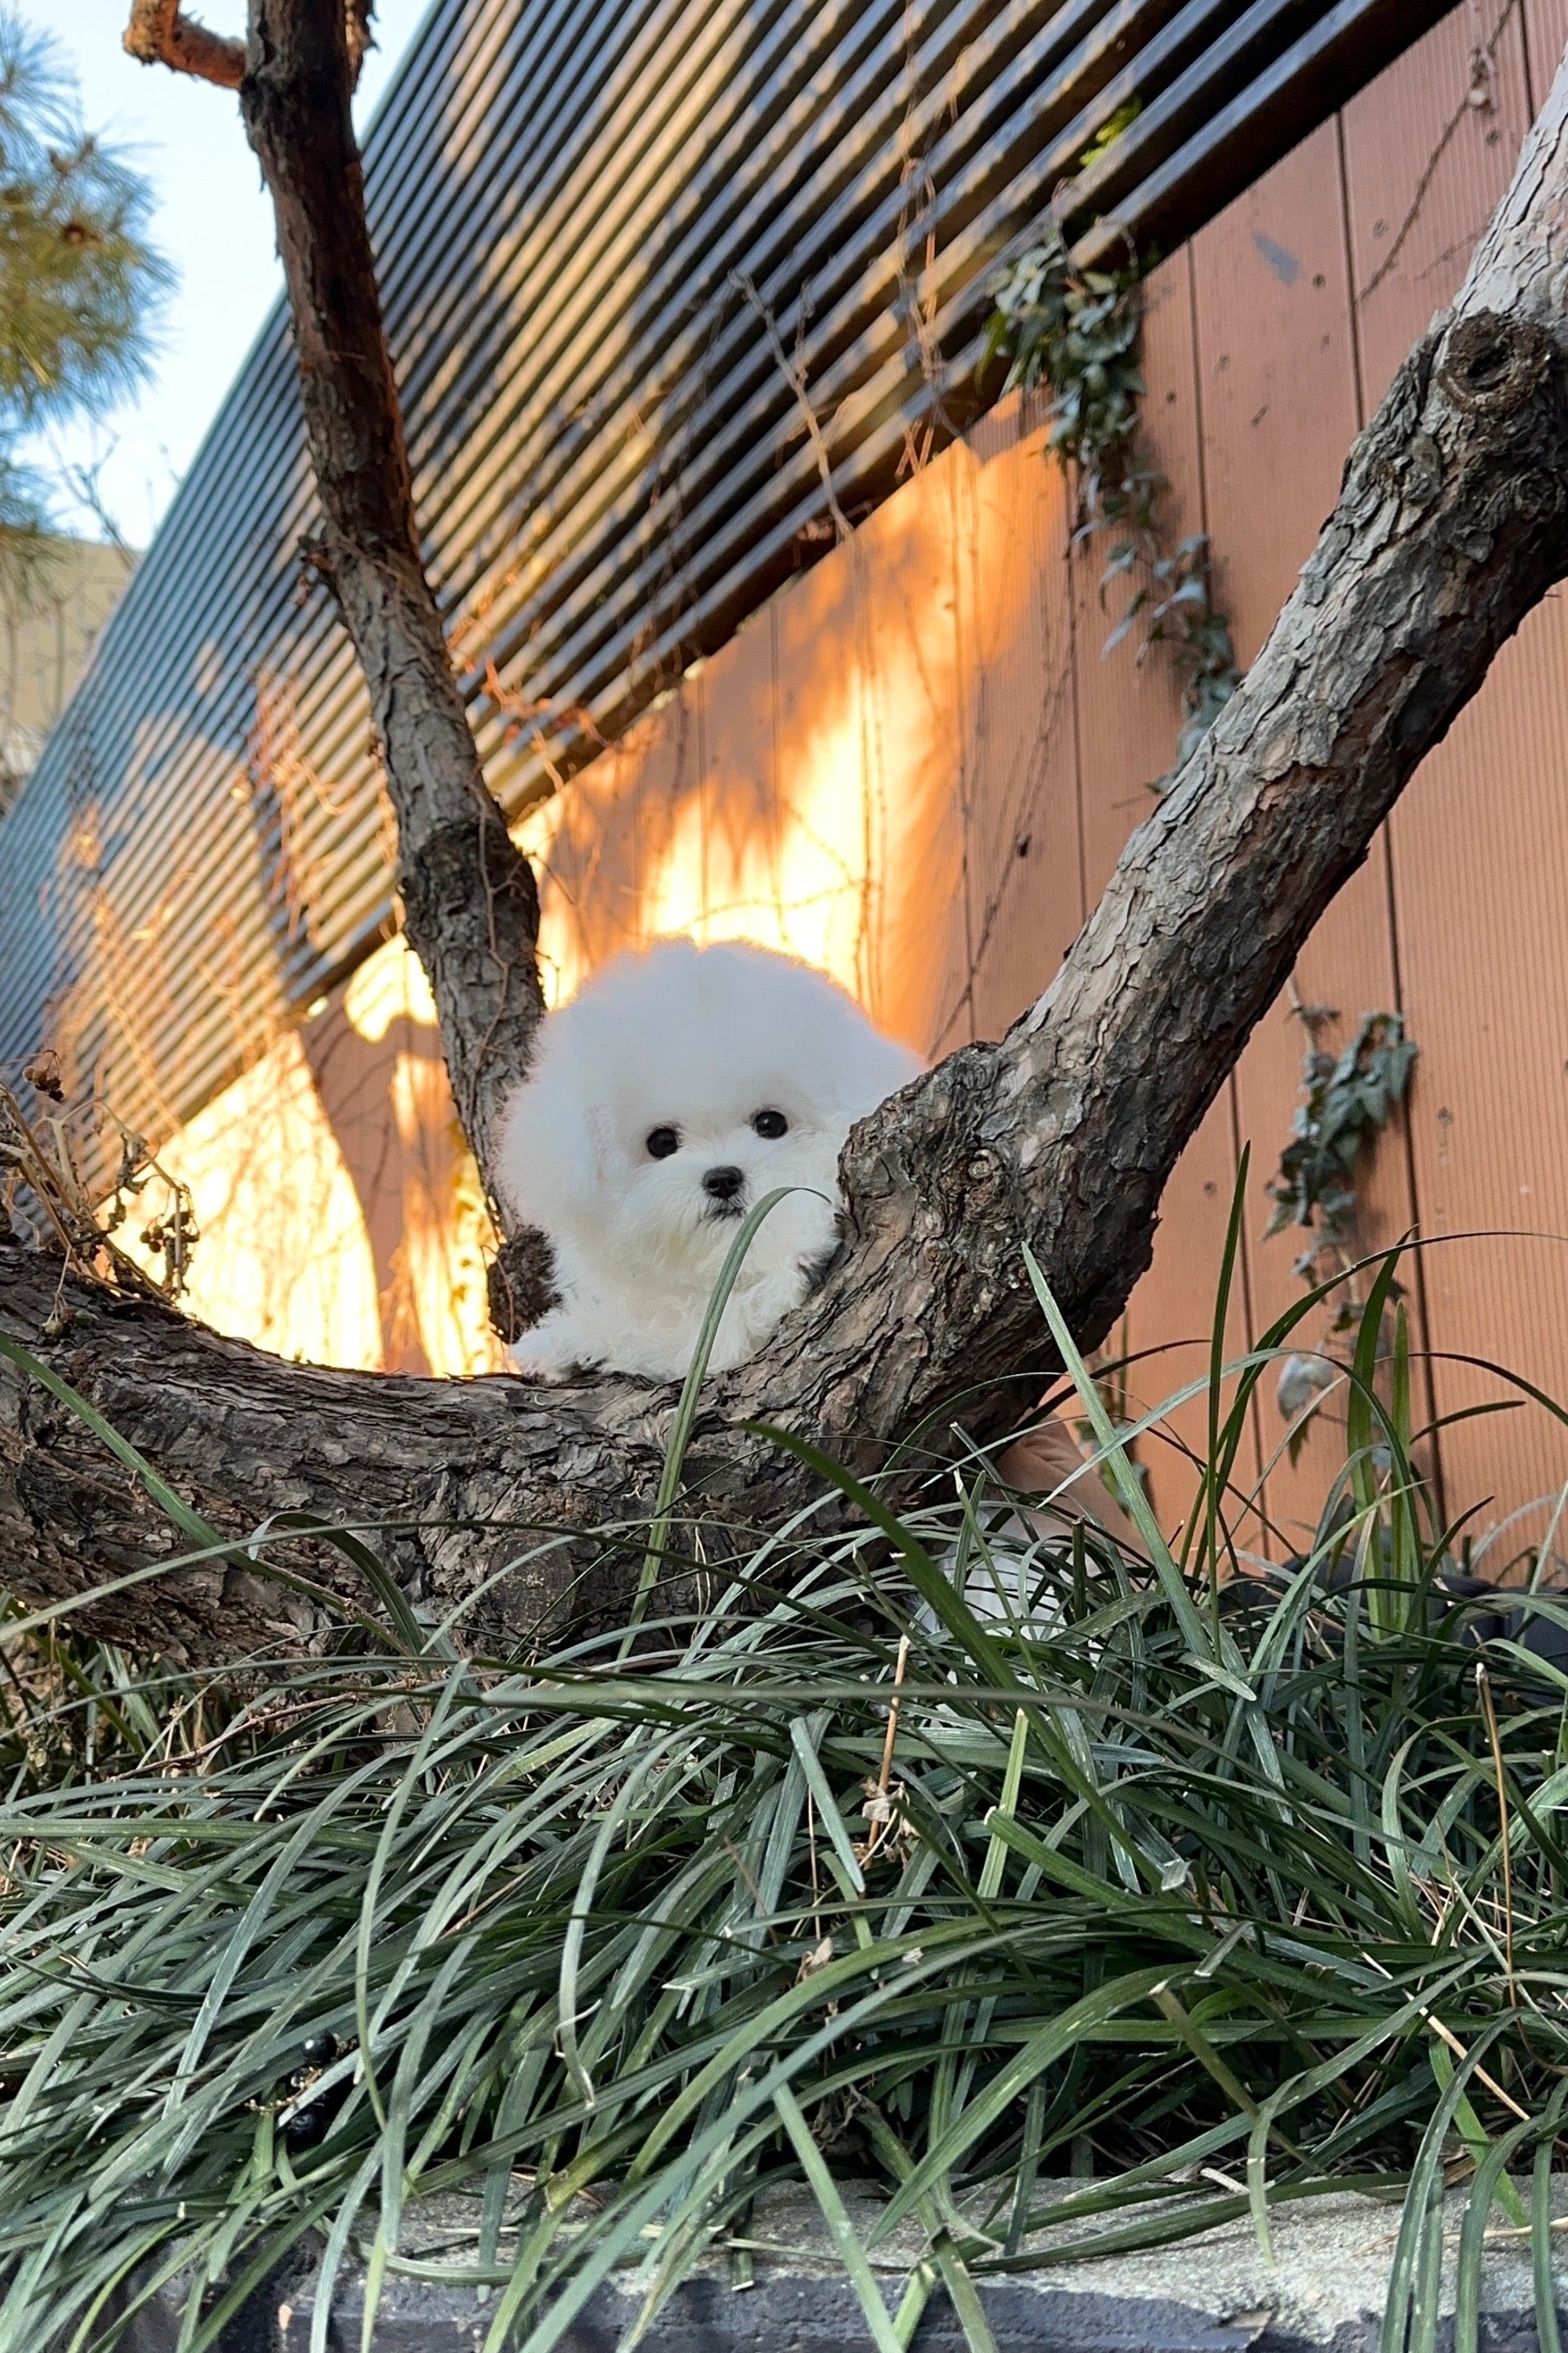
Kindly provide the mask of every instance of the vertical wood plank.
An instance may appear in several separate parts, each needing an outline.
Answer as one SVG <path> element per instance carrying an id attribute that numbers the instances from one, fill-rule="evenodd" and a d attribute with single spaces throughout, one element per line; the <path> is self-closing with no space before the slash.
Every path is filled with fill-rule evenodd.
<path id="1" fill-rule="evenodd" d="M 880 929 L 877 877 L 871 866 L 867 776 L 868 725 L 855 573 L 857 554 L 852 543 L 834 550 L 780 596 L 775 607 L 777 796 L 785 949 L 826 970 L 874 1011 Z"/>
<path id="2" fill-rule="evenodd" d="M 1042 993 L 1083 920 L 1082 849 L 1076 748 L 1067 485 L 1060 469 L 1044 449 L 1044 428 L 1022 431 L 1019 403 L 1011 400 L 982 420 L 967 438 L 957 469 L 960 643 L 965 690 L 965 758 L 970 776 L 967 864 L 972 950 L 971 1015 L 975 1036 L 996 1039 Z"/>
<path id="3" fill-rule="evenodd" d="M 1139 666 L 1133 637 L 1106 655 L 1103 646 L 1119 610 L 1114 587 L 1108 614 L 1098 589 L 1110 545 L 1102 539 L 1078 549 L 1072 562 L 1087 900 L 1091 908 L 1105 887 L 1129 834 L 1152 809 L 1150 784 L 1172 767 L 1183 715 L 1178 688 L 1158 647 Z M 1165 1188 L 1151 1267 L 1137 1285 L 1110 1350 L 1136 1358 L 1127 1377 L 1129 1405 L 1137 1413 L 1156 1407 L 1201 1367 L 1206 1349 L 1235 1177 L 1232 1116 L 1227 1089 L 1190 1142 Z M 1152 459 L 1167 479 L 1163 514 L 1173 539 L 1205 530 L 1191 254 L 1184 249 L 1150 276 L 1143 348 L 1145 434 Z M 1168 1527 L 1185 1515 L 1194 1482 L 1188 1454 L 1206 1443 L 1206 1405 L 1195 1399 L 1173 1410 L 1163 1431 L 1142 1448 L 1157 1511 Z M 1226 1349 L 1237 1356 L 1247 1344 L 1245 1267 L 1231 1300 Z M 1243 1475 L 1256 1477 L 1256 1454 L 1247 1449 Z"/>
<path id="4" fill-rule="evenodd" d="M 1154 806 L 1150 786 L 1171 770 L 1183 716 L 1179 693 L 1163 652 L 1155 647 L 1140 665 L 1135 633 L 1108 654 L 1103 650 L 1124 600 L 1113 583 L 1102 606 L 1099 589 L 1114 534 L 1099 534 L 1075 550 L 1072 565 L 1076 620 L 1076 668 L 1088 906 L 1098 902 L 1129 835 Z M 1184 250 L 1153 272 L 1147 282 L 1142 360 L 1147 389 L 1143 408 L 1145 438 L 1152 459 L 1167 479 L 1163 514 L 1173 539 L 1205 529 L 1193 342 L 1190 258 Z"/>
<path id="5" fill-rule="evenodd" d="M 1225 601 L 1244 665 L 1254 658 L 1276 618 L 1337 492 L 1342 459 L 1358 426 L 1352 322 L 1346 280 L 1336 127 L 1325 123 L 1192 241 L 1207 516 Z"/>
<path id="6" fill-rule="evenodd" d="M 857 995 L 880 1026 L 926 1052 L 967 1001 L 962 694 L 958 668 L 952 468 L 938 459 L 779 600 L 777 609 L 780 855 L 787 948 L 829 971 Z"/>
<path id="7" fill-rule="evenodd" d="M 1206 497 L 1221 591 L 1244 666 L 1255 658 L 1333 504 L 1343 459 L 1359 425 L 1355 359 L 1336 124 L 1331 121 L 1313 134 L 1193 241 Z M 1305 1034 L 1284 1000 L 1267 1014 L 1239 1062 L 1236 1083 L 1240 1138 L 1252 1144 L 1252 1176 L 1247 1211 L 1254 1314 L 1262 1328 L 1301 1295 L 1291 1237 L 1258 1240 L 1269 1208 L 1263 1187 L 1289 1134 L 1299 1094 Z M 1297 966 L 1302 1001 L 1336 1008 L 1342 1019 L 1333 1044 L 1363 1011 L 1395 1008 L 1395 977 L 1384 856 L 1380 848 L 1319 923 Z M 1281 1460 L 1268 1480 L 1268 1507 L 1281 1543 L 1293 1546 L 1315 1519 L 1331 1450 L 1325 1432 L 1293 1469 Z M 1413 1215 L 1403 1155 L 1396 1146 L 1380 1151 L 1372 1180 L 1363 1187 L 1363 1240 L 1370 1246 L 1405 1231 Z M 1268 1386 L 1262 1402 L 1262 1448 L 1271 1456 L 1284 1430 Z"/>
<path id="8" fill-rule="evenodd" d="M 1485 687 L 1423 767 L 1394 817 L 1405 987 L 1423 1054 L 1412 1110 L 1412 1141 L 1426 1233 L 1435 1236 L 1514 1233 L 1516 1240 L 1436 1241 L 1424 1270 L 1436 1345 L 1437 1406 L 1447 1415 L 1507 1389 L 1454 1358 L 1486 1356 L 1563 1398 L 1568 1391 L 1568 970 L 1560 945 L 1568 934 L 1568 599 L 1556 590 L 1500 653 Z M 1453 1427 L 1442 1440 L 1448 1513 L 1477 1507 L 1482 1530 L 1532 1498 L 1553 1497 L 1568 1472 L 1568 1447 L 1561 1426 L 1533 1408 Z M 1541 1535 L 1551 1502 L 1519 1526 L 1505 1551 Z"/>
<path id="9" fill-rule="evenodd" d="M 924 467 L 858 529 L 851 551 L 867 716 L 868 852 L 877 887 L 874 903 L 879 930 L 870 1008 L 882 1026 L 936 1059 L 971 1038 L 969 984 L 972 963 L 965 871 L 969 797 L 957 612 L 958 512 L 965 450 L 959 445 Z"/>
<path id="10" fill-rule="evenodd" d="M 563 1004 L 609 955 L 643 936 L 637 828 L 639 778 L 662 714 L 654 713 L 608 748 L 522 822 L 518 836 L 537 866 L 541 893 L 540 959 L 548 1004 Z"/>
<path id="11" fill-rule="evenodd" d="M 1343 109 L 1346 206 L 1365 412 L 1373 413 L 1406 353 L 1459 286 L 1474 247 L 1509 184 L 1531 113 L 1524 68 L 1524 46 L 1518 11 L 1506 12 L 1496 43 L 1487 106 L 1470 105 L 1475 21 L 1468 10 L 1456 10 Z"/>
<path id="12" fill-rule="evenodd" d="M 409 1296 L 404 1201 L 408 1182 L 390 1093 L 400 1051 L 409 1051 L 414 1026 L 405 1017 L 369 1035 L 346 1016 L 341 985 L 325 1012 L 297 1033 L 321 1105 L 359 1200 L 374 1272 L 383 1364 L 387 1370 L 426 1375 L 432 1369 Z"/>
<path id="13" fill-rule="evenodd" d="M 1524 0 L 1523 15 L 1529 62 L 1530 100 L 1532 114 L 1541 111 L 1568 44 L 1568 0 Z"/>
<path id="14" fill-rule="evenodd" d="M 774 948 L 784 945 L 784 934 L 779 849 L 774 701 L 774 607 L 759 613 L 703 670 L 702 874 L 700 908 L 691 928 L 703 939 L 746 938 Z"/>
<path id="15" fill-rule="evenodd" d="M 705 902 L 707 858 L 703 726 L 705 680 L 700 668 L 689 674 L 637 733 L 635 790 L 621 786 L 636 817 L 630 832 L 636 942 L 689 930 L 699 920 Z"/>

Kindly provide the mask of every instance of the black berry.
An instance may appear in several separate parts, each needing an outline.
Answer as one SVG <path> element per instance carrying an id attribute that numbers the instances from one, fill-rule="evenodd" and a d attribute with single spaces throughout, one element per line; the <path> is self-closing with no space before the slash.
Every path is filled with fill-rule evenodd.
<path id="1" fill-rule="evenodd" d="M 281 2126 L 281 2138 L 286 2148 L 292 2154 L 314 2147 L 324 2138 L 330 2122 L 324 2103 L 315 2102 L 296 2111 Z"/>

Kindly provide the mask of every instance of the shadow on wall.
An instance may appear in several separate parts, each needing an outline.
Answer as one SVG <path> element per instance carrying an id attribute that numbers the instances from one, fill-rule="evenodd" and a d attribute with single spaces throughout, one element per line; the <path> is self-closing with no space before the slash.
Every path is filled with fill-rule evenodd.
<path id="1" fill-rule="evenodd" d="M 1081 920 L 1060 481 L 1013 408 L 933 462 L 642 722 L 519 826 L 542 876 L 542 950 L 551 1000 L 561 1003 L 615 950 L 670 931 L 774 945 L 829 970 L 890 1030 L 933 1056 L 966 1040 L 993 1009 L 1011 1017 L 1036 991 L 1007 977 L 1054 962 Z M 248 1069 L 163 1148 L 170 1173 L 192 1187 L 199 1230 L 189 1303 L 205 1320 L 287 1354 L 344 1364 L 462 1374 L 498 1361 L 483 1313 L 483 1219 L 476 1176 L 454 1125 L 429 995 L 417 965 L 397 940 L 383 945 L 296 1030 L 257 1042 Z M 295 753 L 285 721 L 273 722 L 272 786 Z M 236 797 L 234 854 L 254 854 Z"/>
<path id="2" fill-rule="evenodd" d="M 363 1368 L 459 1376 L 498 1369 L 503 1357 L 488 1321 L 484 1267 L 493 1241 L 475 1172 L 454 1117 L 429 990 L 418 963 L 398 939 L 379 948 L 300 1029 L 284 1032 L 258 1061 L 164 1145 L 160 1161 L 172 1178 L 189 1187 L 198 1231 L 185 1304 L 206 1324 L 289 1356 Z"/>
<path id="3" fill-rule="evenodd" d="M 1013 403 L 921 470 L 826 558 L 780 595 L 655 712 L 517 828 L 542 877 L 543 955 L 552 1001 L 563 1001 L 611 952 L 664 933 L 748 939 L 794 954 L 834 974 L 885 1028 L 933 1058 L 977 1035 L 996 1034 L 1037 992 L 1082 921 L 1083 895 L 1072 744 L 1069 602 L 1063 486 Z"/>

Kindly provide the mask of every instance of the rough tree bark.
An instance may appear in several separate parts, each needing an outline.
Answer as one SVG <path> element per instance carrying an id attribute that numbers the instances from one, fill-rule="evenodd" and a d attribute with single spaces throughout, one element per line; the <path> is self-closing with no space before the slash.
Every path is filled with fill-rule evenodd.
<path id="1" fill-rule="evenodd" d="M 1019 1261 L 1029 1241 L 1082 1343 L 1102 1337 L 1149 1258 L 1159 1196 L 1169 1171 L 1327 902 L 1358 864 L 1411 773 L 1479 687 L 1495 653 L 1568 563 L 1568 60 L 1458 298 L 1412 353 L 1349 459 L 1337 508 L 1257 665 L 1170 795 L 1131 841 L 1105 896 L 1045 997 L 1000 1044 L 964 1048 L 855 1131 L 843 1159 L 847 1243 L 825 1284 L 755 1361 L 710 1384 L 689 1461 L 710 1513 L 741 1529 L 801 1500 L 804 1474 L 742 1426 L 758 1416 L 798 1429 L 864 1468 L 921 1428 L 940 1434 L 956 1410 L 976 1435 L 995 1436 L 1028 1398 L 1015 1377 L 1050 1361 Z M 438 1608 L 475 1592 L 546 1529 L 581 1530 L 649 1501 L 673 1406 L 670 1390 L 619 1378 L 549 1391 L 508 1377 L 447 1385 L 283 1366 L 142 1303 L 119 1308 L 68 1284 L 68 1303 L 93 1315 L 51 1341 L 59 1268 L 0 1242 L 0 1319 L 69 1379 L 226 1531 L 293 1508 L 354 1522 L 407 1522 L 385 1545 L 411 1594 Z M 173 1549 L 158 1512 L 57 1403 L 0 1365 L 0 1574 L 30 1600 L 60 1599 Z M 310 1614 L 246 1569 L 217 1567 L 172 1577 L 98 1606 L 87 1623 L 212 1659 L 308 1637 Z M 597 1604 L 626 1574 L 614 1556 L 582 1544 L 495 1582 L 465 1629 L 479 1648 L 527 1628 L 585 1574 Z M 359 1601 L 352 1570 L 318 1556 L 311 1573 Z"/>

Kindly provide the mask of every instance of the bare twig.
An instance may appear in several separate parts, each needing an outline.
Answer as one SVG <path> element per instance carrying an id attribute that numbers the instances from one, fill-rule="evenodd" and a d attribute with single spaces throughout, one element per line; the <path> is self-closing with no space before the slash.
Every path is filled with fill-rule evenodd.
<path id="1" fill-rule="evenodd" d="M 139 560 L 139 552 L 125 539 L 102 494 L 101 479 L 105 466 L 118 446 L 118 437 L 112 438 L 108 449 L 89 462 L 75 463 L 65 453 L 53 433 L 48 435 L 53 466 L 74 497 L 89 510 L 105 539 L 126 566 L 128 575 Z"/>
<path id="2" fill-rule="evenodd" d="M 1467 2046 L 1426 2005 L 1417 2004 L 1417 2010 L 1422 2019 L 1462 2063 L 1468 2063 L 1469 2055 Z M 1485 2067 L 1477 2063 L 1474 2071 L 1478 2079 L 1509 2109 L 1522 2121 L 1530 2121 L 1529 2113 L 1509 2094 Z M 1392 1973 L 1369 1952 L 1362 1956 L 1383 1977 L 1392 1982 Z"/>
<path id="3" fill-rule="evenodd" d="M 892 1786 L 890 1778 L 901 1705 L 901 1688 L 905 1676 L 910 1647 L 910 1636 L 904 1635 L 900 1641 L 879 1773 L 877 1782 L 865 1782 L 866 1814 L 870 1829 L 866 1840 L 856 1851 L 862 1868 L 869 1862 L 893 1833 L 895 1824 L 900 1818 L 901 1785 Z"/>
<path id="4" fill-rule="evenodd" d="M 1516 2243 L 1531 2240 L 1535 2225 L 1530 2223 L 1521 2226 L 1489 2226 L 1484 2234 L 1487 2243 Z M 1568 2232 L 1568 2214 L 1549 2218 L 1546 2226 L 1550 2232 Z"/>
<path id="5" fill-rule="evenodd" d="M 838 501 L 833 484 L 831 462 L 819 420 L 808 395 L 803 371 L 789 358 L 773 318 L 747 271 L 737 268 L 730 272 L 730 280 L 759 317 L 774 359 L 797 402 L 817 464 L 825 497 L 840 542 L 851 538 L 850 527 Z"/>
<path id="6" fill-rule="evenodd" d="M 893 1681 L 893 1695 L 890 1703 L 878 1788 L 884 1794 L 888 1791 L 901 1704 L 901 1688 L 906 1672 L 910 1645 L 910 1638 L 907 1634 L 900 1637 Z"/>
<path id="7" fill-rule="evenodd" d="M 1490 2073 L 1478 2063 L 1475 2069 L 1478 2079 L 1512 2113 L 1522 2121 L 1530 2121 L 1529 2112 L 1507 2092 Z M 1469 2053 L 1460 2039 L 1429 2010 L 1423 2008 L 1420 2015 L 1462 2063 L 1468 2061 Z"/>
<path id="8" fill-rule="evenodd" d="M 0 1079 L 0 1231 L 6 1229 L 21 1187 L 51 1229 L 61 1256 L 60 1281 L 75 1273 L 119 1296 L 174 1301 L 185 1290 L 190 1251 L 199 1239 L 189 1189 L 174 1177 L 108 1108 L 84 1097 L 53 1115 L 44 1106 L 61 1101 L 58 1056 L 50 1052 L 36 1056 L 23 1073 L 41 1103 L 31 1120 L 15 1091 Z M 120 1134 L 121 1160 L 118 1178 L 103 1200 L 95 1205 L 81 1178 L 67 1128 L 95 1114 Z M 159 1282 L 112 1239 L 125 1214 L 125 1195 L 136 1198 L 154 1175 L 165 1188 L 169 1205 L 142 1236 L 143 1244 L 165 1259 L 164 1278 Z M 73 1319 L 61 1296 L 56 1306 L 62 1330 Z"/>
<path id="9" fill-rule="evenodd" d="M 1419 218 L 1444 155 L 1468 115 L 1480 106 L 1490 109 L 1494 104 L 1495 54 L 1504 28 L 1512 14 L 1517 0 L 1506 0 L 1489 39 L 1473 46 L 1470 61 L 1470 78 L 1464 95 L 1445 125 L 1420 175 L 1410 204 L 1389 248 L 1365 285 L 1356 293 L 1357 303 L 1365 302 L 1394 269 L 1404 247 Z"/>

